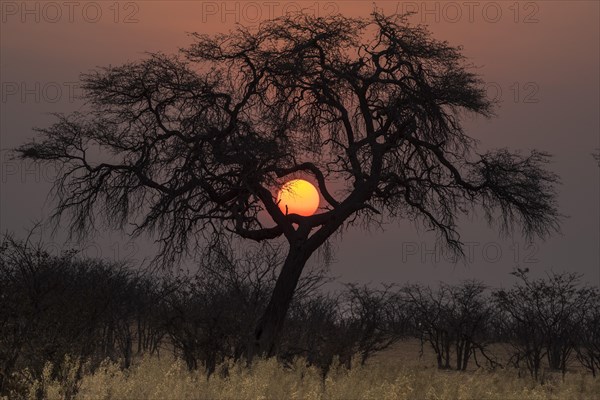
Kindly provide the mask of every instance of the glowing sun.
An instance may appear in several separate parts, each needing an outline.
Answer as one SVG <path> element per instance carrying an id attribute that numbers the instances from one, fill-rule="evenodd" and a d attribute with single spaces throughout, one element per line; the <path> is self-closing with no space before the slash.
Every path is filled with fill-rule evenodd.
<path id="1" fill-rule="evenodd" d="M 315 213 L 319 206 L 319 194 L 317 190 L 310 182 L 300 179 L 294 179 L 284 184 L 279 191 L 277 198 L 277 200 L 279 207 L 284 214 L 297 214 L 303 216 L 309 216 Z"/>

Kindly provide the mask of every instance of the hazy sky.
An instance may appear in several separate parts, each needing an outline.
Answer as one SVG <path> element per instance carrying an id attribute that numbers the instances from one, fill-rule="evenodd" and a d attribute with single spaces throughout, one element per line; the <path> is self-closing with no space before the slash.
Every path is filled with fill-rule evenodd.
<path id="1" fill-rule="evenodd" d="M 495 286 L 509 281 L 509 273 L 515 265 L 529 268 L 537 274 L 550 269 L 583 272 L 590 283 L 600 284 L 600 168 L 590 154 L 600 146 L 599 110 L 600 106 L 600 9 L 598 1 L 478 2 L 412 2 L 380 1 L 375 4 L 386 13 L 415 11 L 412 22 L 428 24 L 435 37 L 464 47 L 464 53 L 478 66 L 492 96 L 502 101 L 496 119 L 465 121 L 467 132 L 481 141 L 481 148 L 507 147 L 526 151 L 535 148 L 553 153 L 554 161 L 551 167 L 562 179 L 559 199 L 561 212 L 570 217 L 563 222 L 562 233 L 544 242 L 527 243 L 523 238 L 502 239 L 475 214 L 461 224 L 462 239 L 467 243 L 468 259 L 455 265 L 434 250 L 434 236 L 408 221 L 394 221 L 380 230 L 364 231 L 357 229 L 346 232 L 335 241 L 337 262 L 332 266 L 332 273 L 344 281 L 387 282 L 455 280 L 477 278 Z M 321 15 L 337 12 L 353 16 L 367 15 L 372 9 L 372 1 L 322 2 L 228 1 L 56 2 L 3 1 L 1 5 L 0 57 L 2 93 L 0 120 L 1 175 L 0 229 L 22 235 L 34 220 L 46 217 L 54 204 L 46 200 L 53 171 L 9 159 L 8 151 L 33 136 L 32 126 L 46 126 L 53 121 L 48 112 L 68 112 L 78 109 L 81 103 L 70 95 L 79 93 L 76 84 L 79 74 L 97 66 L 116 65 L 141 58 L 146 51 L 174 52 L 192 42 L 185 32 L 215 33 L 228 31 L 236 23 L 251 24 L 302 8 Z M 147 243 L 105 233 L 81 245 L 85 253 L 109 258 L 140 260 L 150 254 Z M 46 231 L 43 238 L 57 249 L 65 244 L 63 232 L 52 240 Z"/>

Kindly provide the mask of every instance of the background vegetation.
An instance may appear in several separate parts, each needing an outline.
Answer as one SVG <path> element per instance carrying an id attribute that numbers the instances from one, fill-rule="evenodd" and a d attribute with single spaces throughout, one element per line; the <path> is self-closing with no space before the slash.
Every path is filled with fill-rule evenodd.
<path id="1" fill-rule="evenodd" d="M 552 272 L 542 279 L 531 279 L 527 271 L 517 269 L 518 285 L 497 290 L 475 281 L 433 287 L 415 284 L 391 285 L 376 287 L 349 284 L 341 291 L 329 294 L 320 288 L 331 279 L 322 267 L 305 270 L 285 325 L 283 339 L 277 344 L 277 358 L 246 363 L 245 354 L 255 321 L 266 306 L 281 263 L 277 249 L 259 246 L 236 256 L 225 246 L 212 245 L 201 258 L 198 272 L 171 274 L 136 270 L 126 265 L 80 258 L 73 251 L 51 256 L 42 246 L 4 236 L 0 249 L 0 394 L 12 398 L 366 398 L 594 398 L 600 391 L 597 375 L 600 368 L 600 295 L 597 288 L 583 284 L 579 275 Z"/>

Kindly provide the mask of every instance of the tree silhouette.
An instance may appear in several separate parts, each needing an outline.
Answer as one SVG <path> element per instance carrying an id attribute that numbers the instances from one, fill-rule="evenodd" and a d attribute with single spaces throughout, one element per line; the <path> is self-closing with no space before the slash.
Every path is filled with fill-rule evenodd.
<path id="1" fill-rule="evenodd" d="M 517 366 L 524 362 L 533 377 L 537 380 L 542 364 L 542 360 L 546 357 L 550 368 L 562 371 L 564 376 L 570 358 L 577 345 L 586 345 L 585 332 L 590 320 L 588 310 L 593 307 L 597 291 L 594 287 L 580 285 L 581 276 L 574 273 L 548 273 L 546 277 L 541 279 L 530 279 L 527 270 L 517 268 L 512 274 L 519 279 L 519 283 L 508 290 L 502 289 L 494 291 L 493 296 L 500 313 L 499 326 L 512 348 L 510 362 Z"/>
<path id="2" fill-rule="evenodd" d="M 549 156 L 536 151 L 524 156 L 505 149 L 476 154 L 476 141 L 465 134 L 460 124 L 463 114 L 491 116 L 493 104 L 486 98 L 483 83 L 456 48 L 432 38 L 426 28 L 409 25 L 405 16 L 373 13 L 370 18 L 353 19 L 338 15 L 319 18 L 299 13 L 263 22 L 255 30 L 239 26 L 231 33 L 212 36 L 193 34 L 194 43 L 176 55 L 150 54 L 146 59 L 114 67 L 102 68 L 81 76 L 89 112 L 57 116 L 56 124 L 37 130 L 44 138 L 19 147 L 20 157 L 59 164 L 61 171 L 54 188 L 57 200 L 56 217 L 69 214 L 73 233 L 88 234 L 103 216 L 110 225 L 123 228 L 127 222 L 135 225 L 133 233 L 152 232 L 161 246 L 161 262 L 170 263 L 194 246 L 201 235 L 236 235 L 255 241 L 285 238 L 290 246 L 269 303 L 258 323 L 248 354 L 274 354 L 276 341 L 300 275 L 308 258 L 344 225 L 378 223 L 390 217 L 418 221 L 438 232 L 441 241 L 460 254 L 462 247 L 455 218 L 480 206 L 489 223 L 497 223 L 502 232 L 509 233 L 517 222 L 525 234 L 544 236 L 559 228 L 554 188 L 558 177 L 544 169 Z M 317 214 L 306 217 L 281 212 L 274 199 L 274 190 L 293 175 L 313 177 L 326 204 Z"/>

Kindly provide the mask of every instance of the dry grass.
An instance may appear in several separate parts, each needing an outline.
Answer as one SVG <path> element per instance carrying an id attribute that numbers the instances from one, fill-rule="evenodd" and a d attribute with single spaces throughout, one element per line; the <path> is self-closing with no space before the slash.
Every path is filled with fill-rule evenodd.
<path id="1" fill-rule="evenodd" d="M 188 372 L 183 362 L 170 358 L 141 358 L 128 370 L 121 370 L 116 364 L 105 362 L 95 373 L 86 375 L 76 384 L 71 371 L 77 370 L 77 363 L 69 360 L 62 369 L 64 378 L 59 381 L 50 379 L 51 366 L 48 366 L 44 378 L 30 385 L 30 398 L 34 398 L 36 390 L 41 390 L 48 399 L 63 399 L 72 386 L 79 385 L 77 399 L 304 399 L 371 399 L 375 400 L 394 399 L 521 399 L 600 399 L 600 380 L 579 372 L 568 373 L 563 381 L 560 375 L 549 377 L 544 384 L 536 383 L 529 378 L 519 378 L 514 370 L 492 372 L 481 370 L 469 372 L 440 371 L 432 367 L 426 359 L 416 359 L 410 366 L 408 362 L 398 362 L 389 356 L 376 358 L 367 366 L 356 366 L 350 370 L 339 367 L 331 370 L 323 381 L 319 371 L 298 360 L 289 368 L 285 368 L 274 360 L 259 360 L 250 368 L 231 363 L 220 367 L 230 370 L 227 377 L 217 373 L 208 379 L 202 372 Z M 412 355 L 418 355 L 417 348 Z"/>

